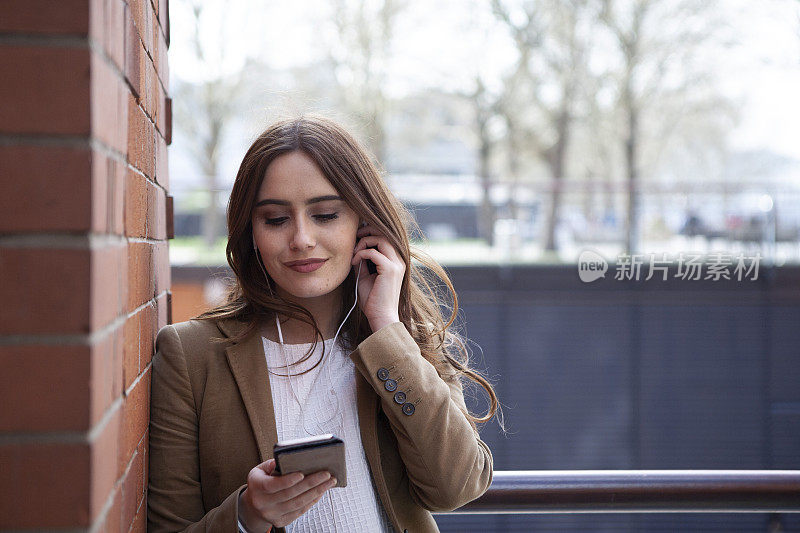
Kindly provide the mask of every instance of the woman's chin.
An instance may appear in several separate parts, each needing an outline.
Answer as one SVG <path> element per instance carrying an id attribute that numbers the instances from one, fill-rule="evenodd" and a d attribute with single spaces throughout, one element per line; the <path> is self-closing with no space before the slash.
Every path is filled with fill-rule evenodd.
<path id="1" fill-rule="evenodd" d="M 332 289 L 309 283 L 301 283 L 295 284 L 291 291 L 284 289 L 282 291 L 288 299 L 297 300 L 304 300 L 317 298 L 328 295 L 332 292 Z"/>

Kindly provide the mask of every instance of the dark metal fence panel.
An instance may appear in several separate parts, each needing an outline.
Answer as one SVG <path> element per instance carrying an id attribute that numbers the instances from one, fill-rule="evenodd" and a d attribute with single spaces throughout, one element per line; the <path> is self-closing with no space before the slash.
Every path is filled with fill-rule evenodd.
<path id="1" fill-rule="evenodd" d="M 763 306 L 686 305 L 662 307 L 641 306 L 639 425 L 641 468 L 753 468 L 766 467 L 769 454 L 766 427 L 769 392 L 766 388 L 765 311 Z"/>
<path id="2" fill-rule="evenodd" d="M 679 280 L 671 269 L 668 280 L 620 281 L 613 279 L 613 264 L 604 278 L 588 284 L 579 281 L 576 267 L 448 267 L 459 296 L 467 335 L 483 349 L 483 359 L 475 348 L 475 363 L 495 379 L 510 433 L 503 435 L 492 422 L 481 433 L 492 448 L 497 470 L 729 468 L 800 469 L 800 268 L 790 267 L 761 272 L 760 280 Z M 500 531 L 766 531 L 770 521 L 780 520 L 784 531 L 800 531 L 797 515 L 741 514 L 681 514 L 504 516 L 489 518 L 484 529 Z M 442 531 L 465 531 L 461 520 L 474 521 L 474 517 L 436 515 Z M 486 402 L 468 399 L 472 409 L 483 411 Z"/>

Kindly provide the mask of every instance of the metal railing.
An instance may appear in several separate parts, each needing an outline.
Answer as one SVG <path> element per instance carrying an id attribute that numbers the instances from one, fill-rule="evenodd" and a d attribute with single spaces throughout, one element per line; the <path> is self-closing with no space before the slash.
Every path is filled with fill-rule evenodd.
<path id="1" fill-rule="evenodd" d="M 492 485 L 483 496 L 451 513 L 458 514 L 543 513 L 670 512 L 770 512 L 793 513 L 800 512 L 800 470 L 629 470 L 577 471 L 494 471 Z"/>

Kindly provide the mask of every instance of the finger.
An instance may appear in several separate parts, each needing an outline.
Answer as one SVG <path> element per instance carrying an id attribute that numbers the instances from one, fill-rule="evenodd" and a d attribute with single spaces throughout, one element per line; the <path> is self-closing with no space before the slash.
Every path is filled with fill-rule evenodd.
<path id="1" fill-rule="evenodd" d="M 274 493 L 274 497 L 279 501 L 286 502 L 290 502 L 294 499 L 319 486 L 329 480 L 331 476 L 327 471 L 321 471 L 309 475 L 300 483 L 291 486 L 277 493 Z M 294 505 L 290 509 L 295 509 L 300 506 Z"/>
<path id="2" fill-rule="evenodd" d="M 329 487 L 328 481 L 323 483 L 306 491 L 299 495 L 289 500 L 278 502 L 274 509 L 279 514 L 279 518 L 275 523 L 282 524 L 286 524 L 290 523 L 306 512 L 321 498 L 324 493 L 325 489 Z"/>
<path id="3" fill-rule="evenodd" d="M 355 249 L 355 252 L 368 248 L 375 245 L 381 253 L 393 260 L 400 260 L 396 250 L 386 237 L 375 235 L 370 235 L 360 239 Z"/>
<path id="4" fill-rule="evenodd" d="M 366 235 L 359 238 L 354 251 L 366 248 L 370 246 L 374 246 L 378 245 L 379 241 L 386 238 L 376 235 Z"/>
<path id="5" fill-rule="evenodd" d="M 325 492 L 321 493 L 315 498 L 306 505 L 300 509 L 296 511 L 297 516 L 293 520 L 300 516 L 301 516 L 307 512 L 321 499 Z"/>
<path id="6" fill-rule="evenodd" d="M 273 523 L 279 527 L 284 527 L 289 524 L 295 521 L 299 517 L 309 510 L 307 509 L 300 509 L 285 514 L 280 517 Z"/>
<path id="7" fill-rule="evenodd" d="M 367 248 L 356 253 L 352 261 L 353 264 L 362 259 L 370 260 L 375 264 L 378 269 L 378 274 L 394 271 L 397 271 L 401 273 L 404 271 L 405 265 L 403 261 L 399 259 L 393 260 L 380 252 L 381 251 L 371 248 Z"/>
<path id="8" fill-rule="evenodd" d="M 380 254 L 377 250 L 368 249 L 366 250 L 362 250 L 355 255 L 350 263 L 351 265 L 355 266 L 360 263 L 365 270 L 362 274 L 369 277 L 372 274 L 369 270 L 368 265 L 363 262 L 368 261 L 372 261 L 375 265 L 380 267 L 379 271 L 384 271 L 384 262 L 387 261 L 386 257 Z"/>
<path id="9" fill-rule="evenodd" d="M 355 257 L 351 260 L 351 266 L 354 267 L 354 271 L 355 275 L 359 277 L 362 281 L 369 274 L 368 269 L 366 265 L 363 260 Z"/>
<path id="10" fill-rule="evenodd" d="M 274 458 L 271 458 L 266 461 L 256 466 L 267 474 L 272 475 L 275 469 L 276 462 L 275 462 Z"/>
<path id="11" fill-rule="evenodd" d="M 371 272 L 367 261 L 359 258 L 354 260 L 355 278 L 357 281 L 357 285 L 359 309 L 363 309 L 364 303 L 367 299 L 374 283 L 378 275 Z"/>
<path id="12" fill-rule="evenodd" d="M 261 485 L 264 492 L 275 495 L 296 486 L 302 482 L 305 476 L 299 472 L 294 472 L 289 474 L 276 476 L 272 475 L 267 476 Z"/>
<path id="13" fill-rule="evenodd" d="M 369 235 L 377 233 L 370 225 L 366 225 L 368 226 L 363 226 L 358 228 L 357 233 L 357 237 L 362 237 L 366 235 Z"/>
<path id="14" fill-rule="evenodd" d="M 334 478 L 329 478 L 324 481 L 286 502 L 289 509 L 307 509 L 314 505 L 315 502 L 319 500 L 326 490 L 333 487 L 336 482 Z"/>
<path id="15" fill-rule="evenodd" d="M 351 262 L 354 265 L 363 260 L 371 260 L 376 266 L 381 267 L 381 270 L 391 264 L 391 261 L 377 250 L 369 248 L 360 251 L 355 254 Z"/>

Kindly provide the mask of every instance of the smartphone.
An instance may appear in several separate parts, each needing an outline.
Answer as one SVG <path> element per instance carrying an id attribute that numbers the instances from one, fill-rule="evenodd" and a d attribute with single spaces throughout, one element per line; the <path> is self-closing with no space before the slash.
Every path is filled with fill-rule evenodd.
<path id="1" fill-rule="evenodd" d="M 323 434 L 309 437 L 282 441 L 273 446 L 273 456 L 276 463 L 275 472 L 282 475 L 298 471 L 306 475 L 326 469 L 337 481 L 336 487 L 345 487 L 347 484 L 344 442 L 333 434 Z"/>
<path id="2" fill-rule="evenodd" d="M 373 261 L 369 260 L 366 260 L 366 262 L 369 274 L 373 274 L 377 273 L 377 268 Z M 366 248 L 369 248 L 377 250 L 377 246 L 370 246 Z"/>
<path id="3" fill-rule="evenodd" d="M 369 274 L 373 274 L 377 273 L 377 268 L 373 261 L 367 259 L 366 261 L 368 272 Z M 359 227 L 363 227 L 368 226 L 366 222 L 362 220 Z M 370 246 L 366 248 L 369 248 L 377 250 L 377 246 Z"/>

